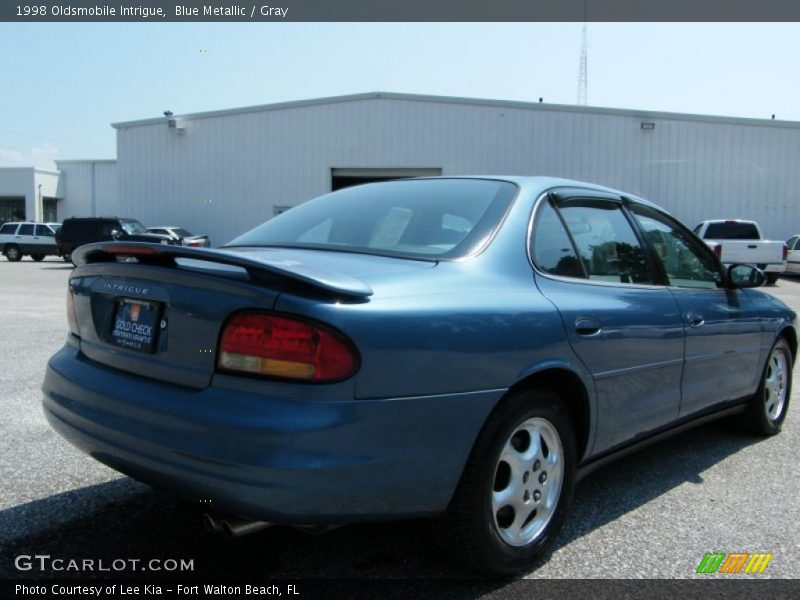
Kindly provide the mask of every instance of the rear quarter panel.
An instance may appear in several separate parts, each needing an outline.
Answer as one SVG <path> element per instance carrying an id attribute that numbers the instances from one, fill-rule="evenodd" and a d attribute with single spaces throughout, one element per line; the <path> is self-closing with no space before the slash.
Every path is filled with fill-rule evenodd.
<path id="1" fill-rule="evenodd" d="M 532 277 L 521 282 L 505 278 L 466 276 L 464 263 L 445 263 L 412 278 L 377 286 L 373 298 L 361 304 L 325 303 L 287 294 L 280 295 L 276 304 L 276 310 L 307 315 L 338 328 L 353 340 L 360 352 L 361 367 L 357 375 L 356 396 L 360 398 L 381 398 L 454 393 L 508 388 L 540 364 L 563 360 L 571 355 L 560 319 L 554 308 L 536 289 Z"/>

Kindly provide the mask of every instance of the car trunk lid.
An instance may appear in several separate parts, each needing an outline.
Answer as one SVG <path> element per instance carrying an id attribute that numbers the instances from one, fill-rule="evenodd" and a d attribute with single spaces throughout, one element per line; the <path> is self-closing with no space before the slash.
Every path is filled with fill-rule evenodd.
<path id="1" fill-rule="evenodd" d="M 218 341 L 223 326 L 231 314 L 244 309 L 271 310 L 281 292 L 289 291 L 329 302 L 366 302 L 373 290 L 359 275 L 375 278 L 392 270 L 427 267 L 432 264 L 378 257 L 347 257 L 340 254 L 279 249 L 216 250 L 138 243 L 101 243 L 80 247 L 73 255 L 77 268 L 70 280 L 82 352 L 90 359 L 124 371 L 196 389 L 207 388 L 215 371 Z"/>

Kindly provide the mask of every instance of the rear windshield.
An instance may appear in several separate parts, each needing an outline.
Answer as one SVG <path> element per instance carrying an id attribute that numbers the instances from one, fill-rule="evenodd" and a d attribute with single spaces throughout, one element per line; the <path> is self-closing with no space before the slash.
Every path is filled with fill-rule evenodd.
<path id="1" fill-rule="evenodd" d="M 704 235 L 705 239 L 756 240 L 760 239 L 757 228 L 754 223 L 734 222 L 722 222 L 720 223 L 710 223 Z"/>
<path id="2" fill-rule="evenodd" d="M 227 246 L 271 246 L 328 249 L 413 258 L 456 258 L 471 254 L 484 246 L 501 221 L 516 193 L 516 186 L 508 182 L 473 179 L 432 179 L 428 180 L 409 180 L 360 185 L 335 192 L 304 203 L 276 217 L 235 239 Z"/>

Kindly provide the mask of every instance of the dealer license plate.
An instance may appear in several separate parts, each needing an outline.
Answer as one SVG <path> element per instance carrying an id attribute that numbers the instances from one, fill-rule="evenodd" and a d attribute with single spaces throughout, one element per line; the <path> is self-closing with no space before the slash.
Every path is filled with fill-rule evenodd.
<path id="1" fill-rule="evenodd" d="M 147 353 L 152 353 L 154 349 L 159 312 L 159 303 L 146 302 L 128 299 L 122 299 L 117 301 L 116 309 L 111 331 L 110 340 L 113 344 L 136 351 Z"/>

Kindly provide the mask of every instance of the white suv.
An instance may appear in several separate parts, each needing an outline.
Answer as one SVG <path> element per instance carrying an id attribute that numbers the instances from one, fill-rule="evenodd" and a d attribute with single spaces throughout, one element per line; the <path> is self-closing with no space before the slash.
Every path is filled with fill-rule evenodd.
<path id="1" fill-rule="evenodd" d="M 9 222 L 0 226 L 0 251 L 9 261 L 16 262 L 26 255 L 30 255 L 33 260 L 40 261 L 47 255 L 54 255 L 58 254 L 55 242 L 55 232 L 60 228 L 60 223 Z"/>

